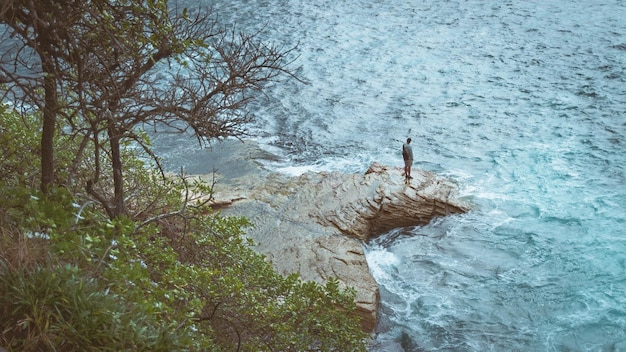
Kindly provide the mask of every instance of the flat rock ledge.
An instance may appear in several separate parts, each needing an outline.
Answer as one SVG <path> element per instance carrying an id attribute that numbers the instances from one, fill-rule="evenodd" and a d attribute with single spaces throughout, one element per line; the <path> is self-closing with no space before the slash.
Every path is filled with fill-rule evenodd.
<path id="1" fill-rule="evenodd" d="M 223 215 L 240 215 L 249 218 L 254 225 L 247 230 L 247 235 L 255 241 L 257 251 L 265 255 L 279 272 L 285 274 L 297 272 L 304 279 L 322 283 L 331 277 L 337 278 L 344 286 L 356 289 L 357 314 L 361 317 L 362 328 L 368 332 L 375 331 L 379 301 L 379 288 L 369 270 L 363 247 L 364 242 L 395 228 L 426 224 L 436 217 L 465 212 L 470 208 L 458 199 L 457 186 L 451 181 L 426 171 L 413 170 L 410 184 L 405 184 L 402 168 L 373 163 L 365 174 L 345 174 L 337 172 L 308 173 L 295 177 L 269 172 L 259 172 L 219 182 L 215 185 L 213 207 L 221 210 Z"/>

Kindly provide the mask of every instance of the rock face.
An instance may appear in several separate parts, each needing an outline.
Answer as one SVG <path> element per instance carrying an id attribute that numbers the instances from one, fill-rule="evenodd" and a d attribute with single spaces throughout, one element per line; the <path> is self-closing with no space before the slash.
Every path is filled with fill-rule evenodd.
<path id="1" fill-rule="evenodd" d="M 221 208 L 223 215 L 244 215 L 255 225 L 246 232 L 257 244 L 256 249 L 270 260 L 278 271 L 284 274 L 298 272 L 304 280 L 323 282 L 330 277 L 336 277 L 346 287 L 353 287 L 356 291 L 357 309 L 364 331 L 373 331 L 376 325 L 379 296 L 378 285 L 370 274 L 363 250 L 363 242 L 394 228 L 425 224 L 435 217 L 467 211 L 467 207 L 456 198 L 456 186 L 449 181 L 429 172 L 414 170 L 410 184 L 405 185 L 401 167 L 389 167 L 375 163 L 364 174 L 320 173 L 307 173 L 298 177 L 291 177 L 276 173 L 262 172 L 232 179 L 216 184 L 214 198 L 215 208 Z"/>
<path id="2" fill-rule="evenodd" d="M 387 232 L 395 228 L 426 224 L 435 217 L 464 212 L 467 208 L 455 201 L 456 189 L 450 182 L 431 173 L 424 171 L 415 170 L 410 184 L 405 184 L 401 168 L 391 168 L 374 162 L 364 175 L 329 174 L 314 185 L 315 193 L 319 199 L 318 212 L 311 212 L 311 216 L 318 222 L 327 226 L 333 226 L 344 234 L 364 241 Z M 337 201 L 323 201 L 332 199 Z"/>

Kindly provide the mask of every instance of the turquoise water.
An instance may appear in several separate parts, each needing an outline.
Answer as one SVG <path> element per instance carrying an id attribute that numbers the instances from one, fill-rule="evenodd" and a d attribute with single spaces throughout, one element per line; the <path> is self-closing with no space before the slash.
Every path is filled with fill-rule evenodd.
<path id="1" fill-rule="evenodd" d="M 381 321 L 372 351 L 626 351 L 626 24 L 626 3 L 620 0 L 600 1 L 526 1 L 474 0 L 354 1 L 238 0 L 223 4 L 216 1 L 223 20 L 249 30 L 264 28 L 264 38 L 283 45 L 298 44 L 297 72 L 307 83 L 279 82 L 252 109 L 259 122 L 251 128 L 258 142 L 284 158 L 267 166 L 294 175 L 311 169 L 362 172 L 374 161 L 401 167 L 400 145 L 408 137 L 412 137 L 417 167 L 447 175 L 459 185 L 462 197 L 475 205 L 468 214 L 438 219 L 428 226 L 395 230 L 366 245 L 368 263 L 381 288 Z"/>

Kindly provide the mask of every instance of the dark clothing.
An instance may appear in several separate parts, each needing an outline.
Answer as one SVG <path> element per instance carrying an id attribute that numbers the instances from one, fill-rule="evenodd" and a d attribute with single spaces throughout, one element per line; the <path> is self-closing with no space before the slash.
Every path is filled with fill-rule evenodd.
<path id="1" fill-rule="evenodd" d="M 411 140 L 412 139 L 408 138 L 406 143 L 403 144 L 402 149 L 402 153 L 404 161 L 404 168 L 405 184 L 409 184 L 410 183 L 410 179 L 412 179 L 411 174 L 411 169 L 413 161 L 413 155 L 412 148 L 410 145 Z"/>
<path id="2" fill-rule="evenodd" d="M 409 143 L 404 143 L 402 147 L 403 160 L 404 158 L 406 164 L 407 161 L 410 161 L 412 164 L 413 159 L 413 155 L 412 148 Z"/>

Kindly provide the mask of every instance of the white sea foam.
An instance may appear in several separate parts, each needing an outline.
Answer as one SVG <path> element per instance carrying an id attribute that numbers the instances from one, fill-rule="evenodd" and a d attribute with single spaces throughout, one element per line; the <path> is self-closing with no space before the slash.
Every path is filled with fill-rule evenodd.
<path id="1" fill-rule="evenodd" d="M 278 167 L 276 170 L 287 175 L 295 176 L 299 176 L 308 172 L 316 172 L 320 171 L 319 168 L 314 165 L 305 165 L 301 166 L 292 166 Z"/>
<path id="2" fill-rule="evenodd" d="M 376 277 L 383 277 L 388 270 L 389 272 L 389 268 L 400 264 L 400 259 L 393 253 L 384 249 L 376 249 L 368 251 L 367 258 L 370 269 Z"/>

